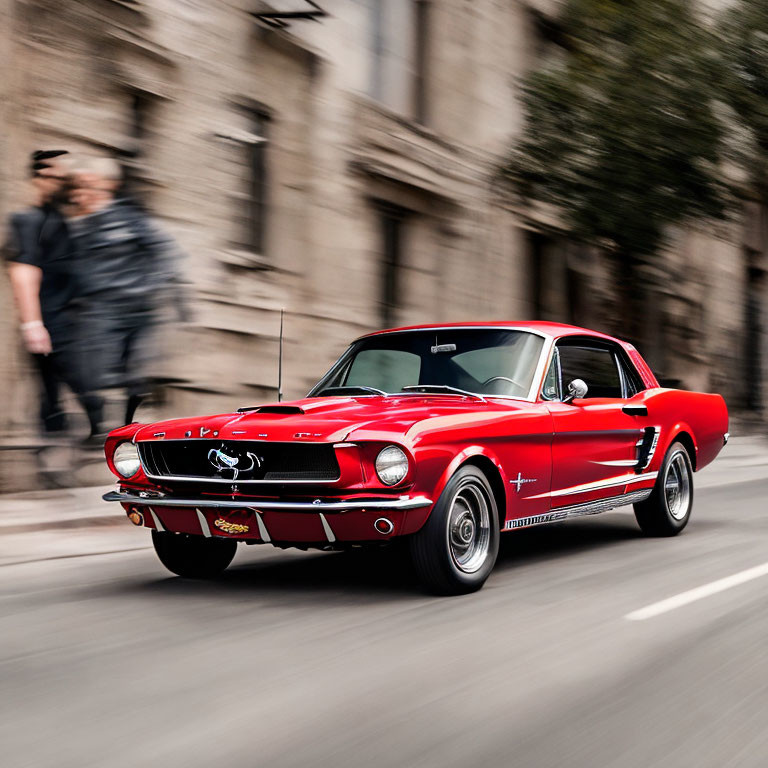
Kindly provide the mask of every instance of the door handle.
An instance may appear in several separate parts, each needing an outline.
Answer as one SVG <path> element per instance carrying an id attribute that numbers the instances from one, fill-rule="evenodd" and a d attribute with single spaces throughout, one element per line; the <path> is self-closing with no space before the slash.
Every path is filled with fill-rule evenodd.
<path id="1" fill-rule="evenodd" d="M 622 411 L 626 414 L 636 416 L 648 416 L 648 411 L 647 406 L 643 405 L 633 404 L 630 404 L 623 406 Z"/>

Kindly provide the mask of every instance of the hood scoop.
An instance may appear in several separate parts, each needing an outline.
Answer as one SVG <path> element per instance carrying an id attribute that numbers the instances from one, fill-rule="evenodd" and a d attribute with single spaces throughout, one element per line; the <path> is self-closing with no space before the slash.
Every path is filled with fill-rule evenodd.
<path id="1" fill-rule="evenodd" d="M 301 407 L 292 405 L 268 405 L 266 406 L 256 406 L 239 408 L 237 412 L 240 413 L 254 413 L 291 415 L 302 414 L 306 413 Z"/>

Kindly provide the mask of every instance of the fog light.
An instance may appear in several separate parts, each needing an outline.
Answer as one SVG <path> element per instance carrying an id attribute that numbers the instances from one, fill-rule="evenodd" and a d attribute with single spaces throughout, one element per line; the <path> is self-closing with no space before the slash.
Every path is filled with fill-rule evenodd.
<path id="1" fill-rule="evenodd" d="M 383 535 L 387 535 L 393 532 L 394 526 L 392 522 L 388 519 L 383 517 L 377 519 L 374 523 L 374 527 L 377 532 Z"/>
<path id="2" fill-rule="evenodd" d="M 128 514 L 128 518 L 134 525 L 139 526 L 143 526 L 144 521 L 143 515 L 137 509 L 133 508 Z"/>

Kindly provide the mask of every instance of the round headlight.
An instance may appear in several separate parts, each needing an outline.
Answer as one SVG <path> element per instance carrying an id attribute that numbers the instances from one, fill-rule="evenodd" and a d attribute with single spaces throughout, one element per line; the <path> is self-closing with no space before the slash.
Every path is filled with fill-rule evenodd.
<path id="1" fill-rule="evenodd" d="M 375 466 L 378 477 L 383 484 L 390 486 L 397 484 L 406 476 L 409 467 L 407 455 L 398 446 L 390 445 L 381 450 L 376 459 Z"/>
<path id="2" fill-rule="evenodd" d="M 113 456 L 113 462 L 116 469 L 122 477 L 129 478 L 136 474 L 141 466 L 137 447 L 133 443 L 125 441 L 119 444 Z"/>

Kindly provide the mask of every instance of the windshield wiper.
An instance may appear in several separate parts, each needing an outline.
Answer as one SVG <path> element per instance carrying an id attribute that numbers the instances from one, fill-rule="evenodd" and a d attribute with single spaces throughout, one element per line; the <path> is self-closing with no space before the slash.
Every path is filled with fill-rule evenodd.
<path id="1" fill-rule="evenodd" d="M 350 385 L 348 386 L 341 386 L 329 387 L 317 393 L 315 396 L 324 396 L 330 394 L 350 394 L 350 392 L 361 392 L 365 394 L 383 396 L 387 396 L 388 393 L 377 388 L 367 386 L 355 385 Z"/>
<path id="2" fill-rule="evenodd" d="M 421 384 L 419 385 L 407 385 L 402 387 L 402 392 L 422 392 L 426 393 L 431 392 L 443 392 L 449 394 L 453 394 L 475 398 L 480 401 L 486 402 L 485 398 L 478 394 L 447 385 L 433 384 Z"/>

